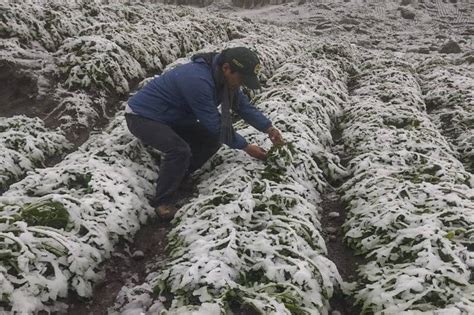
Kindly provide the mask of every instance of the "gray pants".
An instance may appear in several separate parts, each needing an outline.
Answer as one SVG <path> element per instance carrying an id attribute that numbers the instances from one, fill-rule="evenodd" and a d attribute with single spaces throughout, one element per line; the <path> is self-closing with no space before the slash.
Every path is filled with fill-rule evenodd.
<path id="1" fill-rule="evenodd" d="M 204 163 L 218 151 L 220 144 L 217 137 L 212 136 L 206 128 L 197 122 L 192 124 L 168 126 L 168 125 L 136 115 L 130 114 L 125 115 L 128 128 L 132 134 L 142 141 L 146 145 L 148 145 L 161 151 L 164 155 L 161 159 L 160 172 L 157 182 L 155 196 L 150 205 L 155 207 L 164 204 L 174 203 L 173 196 L 182 181 L 185 177 L 201 167 Z"/>

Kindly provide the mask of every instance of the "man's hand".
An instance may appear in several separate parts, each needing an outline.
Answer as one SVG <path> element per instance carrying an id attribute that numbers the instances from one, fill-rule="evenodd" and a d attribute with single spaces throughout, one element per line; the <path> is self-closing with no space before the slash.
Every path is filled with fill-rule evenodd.
<path id="1" fill-rule="evenodd" d="M 267 156 L 267 152 L 265 150 L 258 146 L 254 144 L 248 144 L 244 149 L 245 152 L 251 156 L 260 160 L 266 160 Z"/>
<path id="2" fill-rule="evenodd" d="M 269 137 L 273 144 L 279 145 L 283 145 L 285 143 L 281 134 L 279 130 L 276 128 L 272 126 L 271 126 L 266 131 L 269 136 Z"/>

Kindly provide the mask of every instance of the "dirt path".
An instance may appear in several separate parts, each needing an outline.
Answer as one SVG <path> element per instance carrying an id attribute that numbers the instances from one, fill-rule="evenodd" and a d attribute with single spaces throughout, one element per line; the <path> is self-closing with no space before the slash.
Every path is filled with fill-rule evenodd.
<path id="1" fill-rule="evenodd" d="M 67 314 L 73 315 L 98 314 L 107 314 L 107 309 L 113 305 L 117 295 L 123 286 L 132 281 L 135 283 L 143 283 L 147 274 L 147 264 L 163 261 L 166 257 L 167 234 L 171 228 L 171 224 L 159 222 L 156 220 L 144 226 L 137 233 L 132 244 L 127 244 L 125 241 L 117 245 L 112 257 L 108 259 L 104 267 L 105 273 L 105 277 L 103 281 L 95 286 L 92 300 L 84 300 L 77 297 L 71 297 L 67 303 L 70 305 Z"/>
<path id="2" fill-rule="evenodd" d="M 324 236 L 328 251 L 328 258 L 335 263 L 340 274 L 344 281 L 349 282 L 355 282 L 357 275 L 356 269 L 363 262 L 362 258 L 354 255 L 352 250 L 344 244 L 344 233 L 342 226 L 346 218 L 346 211 L 339 196 L 332 189 L 322 196 L 322 204 L 323 211 L 321 221 L 323 228 Z M 342 292 L 337 292 L 330 301 L 333 311 L 337 311 L 342 315 L 353 315 L 360 314 L 360 309 L 354 305 L 354 301 L 350 298 L 342 294 Z"/>

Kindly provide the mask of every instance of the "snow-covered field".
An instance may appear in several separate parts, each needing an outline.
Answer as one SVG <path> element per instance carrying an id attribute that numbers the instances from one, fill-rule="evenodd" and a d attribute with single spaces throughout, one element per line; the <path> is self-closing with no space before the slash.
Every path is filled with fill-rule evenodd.
<path id="1" fill-rule="evenodd" d="M 353 176 L 339 188 L 349 212 L 345 226 L 347 240 L 357 252 L 366 255 L 368 263 L 360 269 L 359 289 L 356 296 L 370 312 L 396 313 L 408 309 L 430 310 L 435 306 L 440 311 L 456 313 L 462 312 L 469 313 L 474 312 L 472 301 L 473 289 L 471 272 L 474 267 L 474 253 L 467 249 L 473 240 L 474 214 L 473 192 L 474 178 L 455 157 L 449 145 L 429 119 L 421 95 L 421 90 L 410 71 L 409 64 L 390 56 L 373 55 L 362 63 L 352 93 L 352 100 L 345 110 L 345 116 L 342 124 L 344 145 L 351 158 L 348 169 Z"/>
<path id="2" fill-rule="evenodd" d="M 127 281 L 109 312 L 133 314 L 328 314 L 337 309 L 331 298 L 342 294 L 357 305 L 352 310 L 365 314 L 474 314 L 474 154 L 473 7 L 470 3 L 431 1 L 350 1 L 322 1 L 240 10 L 218 1 L 205 9 L 149 4 L 97 4 L 77 1 L 73 4 L 0 4 L 0 80 L 0 149 L 0 311 L 30 313 L 41 310 L 68 313 L 69 296 L 92 298 L 95 285 L 104 279 L 104 266 L 121 241 L 130 241 L 139 229 L 156 216 L 148 203 L 159 168 L 160 153 L 145 147 L 127 131 L 122 112 L 127 96 L 154 75 L 185 62 L 195 52 L 216 50 L 234 46 L 248 46 L 259 54 L 263 67 L 263 90 L 251 95 L 256 105 L 274 122 L 289 143 L 273 149 L 267 137 L 239 121 L 235 127 L 248 139 L 270 150 L 269 160 L 264 163 L 247 157 L 243 152 L 222 148 L 195 177 L 197 192 L 180 208 L 168 236 L 168 256 L 164 262 L 152 263 L 145 281 Z M 321 223 L 322 200 L 329 188 L 334 189 L 345 204 L 346 221 L 339 231 L 354 254 L 364 258 L 354 283 L 342 278 L 338 261 L 329 260 L 326 231 Z"/>

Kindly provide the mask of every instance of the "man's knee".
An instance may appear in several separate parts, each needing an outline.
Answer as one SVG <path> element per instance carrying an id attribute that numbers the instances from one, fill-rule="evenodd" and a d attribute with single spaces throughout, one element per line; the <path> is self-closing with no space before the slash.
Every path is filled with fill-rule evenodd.
<path id="1" fill-rule="evenodd" d="M 212 155 L 214 154 L 219 150 L 222 145 L 220 142 L 221 141 L 216 140 L 216 141 L 211 142 L 209 146 L 211 154 Z"/>
<path id="2" fill-rule="evenodd" d="M 189 162 L 191 158 L 192 154 L 191 148 L 190 147 L 187 143 L 183 142 L 184 143 L 180 145 L 173 148 L 173 149 L 166 153 L 167 156 L 174 159 L 177 159 Z"/>

